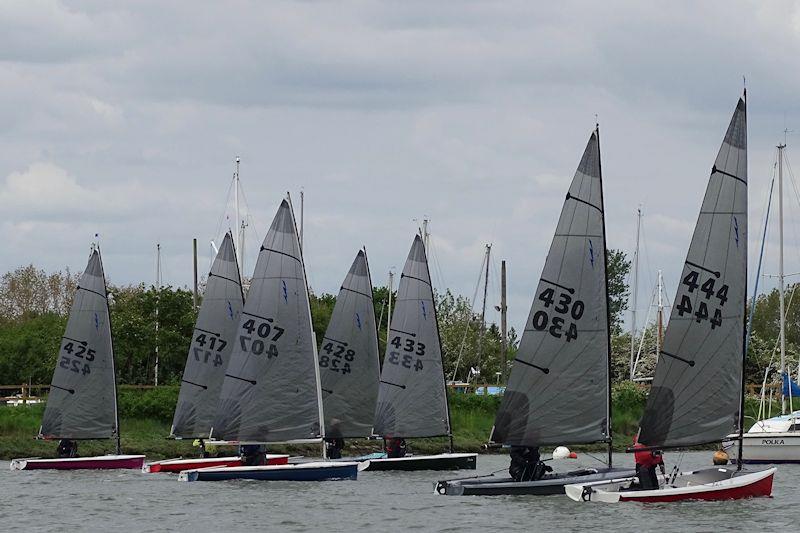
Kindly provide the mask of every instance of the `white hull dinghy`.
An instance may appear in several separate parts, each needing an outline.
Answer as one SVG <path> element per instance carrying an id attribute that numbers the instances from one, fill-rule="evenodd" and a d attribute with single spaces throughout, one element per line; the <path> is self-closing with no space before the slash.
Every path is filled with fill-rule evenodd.
<path id="1" fill-rule="evenodd" d="M 693 500 L 728 500 L 771 496 L 775 468 L 755 472 L 751 472 L 729 468 L 712 468 L 679 474 L 669 481 L 662 481 L 658 490 L 631 490 L 631 486 L 636 478 L 621 479 L 604 482 L 568 485 L 565 490 L 568 497 L 576 502 L 594 502 L 607 503 L 630 502 L 644 502 L 648 503 Z"/>

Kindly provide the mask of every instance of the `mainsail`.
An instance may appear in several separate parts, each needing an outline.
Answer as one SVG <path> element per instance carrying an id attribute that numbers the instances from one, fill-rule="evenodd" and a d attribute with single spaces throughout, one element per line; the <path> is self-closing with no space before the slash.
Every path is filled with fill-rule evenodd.
<path id="1" fill-rule="evenodd" d="M 80 279 L 71 308 L 65 333 L 62 339 L 40 432 L 41 438 L 102 439 L 118 436 L 117 403 L 114 358 L 105 280 L 99 249 L 94 249 L 91 254 L 85 271 Z"/>
<path id="2" fill-rule="evenodd" d="M 333 312 L 319 351 L 319 362 L 325 419 L 325 433 L 327 437 L 351 438 L 356 437 L 370 437 L 372 431 L 380 374 L 377 333 L 373 303 L 372 286 L 365 251 L 359 251 L 340 289 Z"/>
<path id="3" fill-rule="evenodd" d="M 230 356 L 234 348 L 243 305 L 243 296 L 239 271 L 232 236 L 227 233 L 217 254 L 208 277 L 202 304 L 199 311 L 181 383 L 181 387 L 172 426 L 171 436 L 185 438 L 208 437 L 217 412 L 222 385 Z"/>
<path id="4" fill-rule="evenodd" d="M 529 446 L 594 442 L 609 439 L 608 418 L 608 384 L 609 332 L 607 298 L 606 252 L 599 140 L 597 130 L 591 135 L 567 194 L 508 381 L 501 406 L 496 417 L 492 440 L 510 445 Z"/>
<path id="5" fill-rule="evenodd" d="M 275 442 L 321 438 L 322 415 L 316 345 L 312 326 L 305 272 L 293 212 L 288 201 L 284 200 L 279 208 L 260 250 L 247 298 L 237 330 L 234 346 L 221 391 L 218 415 L 211 434 L 217 438 L 242 441 Z"/>
<path id="6" fill-rule="evenodd" d="M 639 442 L 648 446 L 671 447 L 714 442 L 737 430 L 743 368 L 743 342 L 747 256 L 747 159 L 746 104 L 740 98 L 713 167 L 682 273 L 640 430 Z"/>
<path id="7" fill-rule="evenodd" d="M 450 434 L 449 414 L 446 395 L 440 339 L 425 248 L 421 238 L 416 236 L 404 267 L 397 293 L 396 309 L 391 319 L 390 330 L 381 376 L 375 420 L 375 433 L 387 437 L 424 437 L 445 436 Z"/>

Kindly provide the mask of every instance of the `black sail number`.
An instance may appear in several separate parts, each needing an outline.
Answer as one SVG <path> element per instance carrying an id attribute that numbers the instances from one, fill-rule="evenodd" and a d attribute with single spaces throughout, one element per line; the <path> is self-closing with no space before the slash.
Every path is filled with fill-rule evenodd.
<path id="1" fill-rule="evenodd" d="M 555 338 L 564 339 L 567 343 L 578 338 L 578 331 L 576 322 L 582 318 L 586 307 L 582 300 L 573 300 L 569 289 L 561 290 L 557 293 L 553 287 L 547 287 L 539 294 L 538 300 L 543 302 L 545 309 L 553 308 L 551 314 L 546 310 L 538 310 L 533 314 L 531 326 L 538 331 L 546 331 Z"/>
<path id="2" fill-rule="evenodd" d="M 87 341 L 76 341 L 69 339 L 64 339 L 66 341 L 62 347 L 62 351 L 68 355 L 62 355 L 59 363 L 59 367 L 72 372 L 86 376 L 92 372 L 89 363 L 95 360 L 96 351 L 88 347 Z"/>
<path id="3" fill-rule="evenodd" d="M 323 345 L 319 355 L 319 364 L 320 368 L 326 368 L 330 371 L 340 373 L 344 375 L 352 372 L 351 363 L 355 361 L 356 352 L 352 349 L 347 348 L 346 344 L 328 340 Z"/>
<path id="4" fill-rule="evenodd" d="M 276 342 L 283 334 L 285 329 L 279 326 L 271 319 L 259 319 L 251 318 L 242 322 L 241 331 L 239 336 L 240 346 L 243 352 L 261 356 L 263 355 L 270 359 L 278 356 L 279 354 Z"/>
<path id="5" fill-rule="evenodd" d="M 675 307 L 680 317 L 686 316 L 698 323 L 707 322 L 712 330 L 722 325 L 722 308 L 728 300 L 729 286 L 725 283 L 720 284 L 716 274 L 710 273 L 702 274 L 696 270 L 691 270 L 682 278 L 682 284 L 687 292 L 680 296 L 679 301 Z M 691 295 L 696 292 L 698 301 L 693 302 Z"/>
<path id="6" fill-rule="evenodd" d="M 417 372 L 424 368 L 422 360 L 420 357 L 425 355 L 426 345 L 411 337 L 403 338 L 397 335 L 391 339 L 390 345 L 393 349 L 389 351 L 386 361 L 391 364 L 399 366 L 403 368 Z"/>

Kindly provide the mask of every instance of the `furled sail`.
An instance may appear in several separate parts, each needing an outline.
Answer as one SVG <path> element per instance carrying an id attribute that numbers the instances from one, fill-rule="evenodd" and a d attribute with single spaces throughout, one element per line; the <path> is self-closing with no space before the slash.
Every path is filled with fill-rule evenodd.
<path id="1" fill-rule="evenodd" d="M 325 421 L 325 433 L 327 437 L 370 437 L 372 431 L 380 374 L 378 343 L 371 282 L 365 251 L 359 251 L 340 289 L 319 353 L 319 362 Z"/>
<path id="2" fill-rule="evenodd" d="M 596 442 L 610 438 L 607 419 L 608 387 L 609 330 L 607 300 L 606 251 L 599 141 L 596 130 L 590 138 L 568 191 L 535 295 L 495 423 L 492 440 L 510 445 L 527 446 Z"/>
<path id="3" fill-rule="evenodd" d="M 99 249 L 94 249 L 91 254 L 86 269 L 80 279 L 71 308 L 65 333 L 61 340 L 60 348 L 40 432 L 41 438 L 96 439 L 112 438 L 117 435 L 117 403 L 114 358 L 105 280 Z"/>
<path id="4" fill-rule="evenodd" d="M 218 415 L 212 431 L 212 437 L 240 441 L 273 442 L 321 438 L 322 415 L 316 345 L 312 326 L 305 272 L 293 212 L 288 201 L 284 200 L 279 208 L 260 250 L 247 298 L 238 327 L 233 350 L 222 387 Z"/>
<path id="5" fill-rule="evenodd" d="M 181 387 L 172 426 L 171 436 L 185 438 L 208 437 L 217 412 L 222 385 L 230 356 L 234 348 L 243 305 L 241 282 L 232 236 L 227 233 L 217 254 L 208 277 L 202 303 L 197 318 L 181 383 Z"/>
<path id="6" fill-rule="evenodd" d="M 439 333 L 425 248 L 421 238 L 416 236 L 404 267 L 398 289 L 395 311 L 391 318 L 390 331 L 381 376 L 375 420 L 375 433 L 386 437 L 429 437 L 450 435 L 450 428 Z"/>
<path id="7" fill-rule="evenodd" d="M 717 441 L 737 429 L 743 367 L 743 341 L 747 256 L 747 159 L 746 104 L 740 98 L 713 167 L 682 273 L 640 430 L 639 442 L 651 446 L 684 446 Z"/>

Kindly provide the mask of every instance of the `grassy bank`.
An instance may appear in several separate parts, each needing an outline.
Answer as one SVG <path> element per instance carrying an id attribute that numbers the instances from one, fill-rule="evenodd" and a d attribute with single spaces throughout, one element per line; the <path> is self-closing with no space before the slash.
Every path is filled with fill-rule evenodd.
<path id="1" fill-rule="evenodd" d="M 153 390 L 121 390 L 119 403 L 121 422 L 123 451 L 127 453 L 142 453 L 153 459 L 195 455 L 196 451 L 191 442 L 166 439 L 177 399 L 177 387 L 163 387 Z M 33 440 L 38 431 L 44 409 L 42 404 L 24 407 L 0 407 L 0 459 L 31 456 L 50 457 L 54 455 L 56 443 Z M 481 447 L 488 439 L 501 398 L 459 394 L 452 394 L 450 400 L 455 449 L 459 451 L 481 451 Z M 612 415 L 615 449 L 621 450 L 631 443 L 645 406 L 646 393 L 643 389 L 628 383 L 614 387 L 614 409 Z M 440 452 L 446 448 L 448 442 L 443 438 L 414 439 L 409 442 L 416 453 Z M 80 453 L 85 456 L 113 452 L 114 444 L 110 441 L 89 441 L 80 443 Z M 379 450 L 379 442 L 360 439 L 348 440 L 346 453 L 355 454 Z M 299 446 L 273 446 L 271 451 L 295 454 L 319 455 L 319 445 Z M 757 399 L 748 398 L 746 412 L 749 417 L 755 417 L 758 406 Z M 599 450 L 604 446 L 585 446 L 576 448 L 586 450 Z"/>

